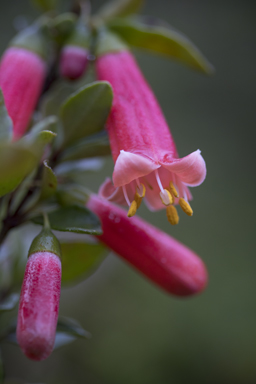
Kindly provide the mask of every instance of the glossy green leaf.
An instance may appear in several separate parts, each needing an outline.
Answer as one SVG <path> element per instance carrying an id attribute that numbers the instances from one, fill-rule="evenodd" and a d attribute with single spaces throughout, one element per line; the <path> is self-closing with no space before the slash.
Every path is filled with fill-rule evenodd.
<path id="1" fill-rule="evenodd" d="M 10 116 L 9 116 L 5 106 L 3 94 L 0 88 L 0 141 L 1 143 L 11 141 L 13 132 L 13 124 L 11 119 Z"/>
<path id="2" fill-rule="evenodd" d="M 106 250 L 104 246 L 100 244 L 94 244 L 82 243 L 71 242 L 67 243 L 61 243 L 62 257 L 62 284 L 73 284 L 79 281 L 83 280 L 91 275 L 100 265 L 105 258 L 106 254 Z"/>
<path id="3" fill-rule="evenodd" d="M 46 199 L 53 195 L 55 193 L 57 186 L 57 179 L 53 171 L 49 166 L 47 163 L 47 161 L 44 161 L 43 166 L 44 166 L 43 169 L 42 181 L 41 194 L 40 199 Z"/>
<path id="4" fill-rule="evenodd" d="M 9 295 L 5 300 L 0 302 L 0 313 L 5 311 L 9 311 L 13 309 L 15 309 L 14 308 L 18 302 L 19 298 L 19 294 L 15 293 L 13 293 Z"/>
<path id="5" fill-rule="evenodd" d="M 21 145 L 17 142 L 18 143 L 9 143 L 5 145 L 0 145 L 0 197 L 10 192 L 16 188 L 22 181 L 34 168 L 38 162 L 38 158 L 35 152 L 31 149 L 25 146 Z"/>
<path id="6" fill-rule="evenodd" d="M 114 32 L 121 36 L 127 43 L 135 47 L 148 50 L 158 54 L 162 54 L 170 57 L 170 58 L 178 60 L 191 67 L 207 74 L 213 74 L 213 67 L 193 43 L 185 36 L 176 30 L 166 26 L 166 24 L 152 23 L 146 23 L 141 19 L 137 19 L 114 20 L 108 24 L 109 28 Z"/>
<path id="7" fill-rule="evenodd" d="M 95 82 L 81 88 L 70 96 L 62 106 L 60 115 L 64 130 L 64 143 L 69 145 L 85 137 L 93 134 L 103 129 L 112 105 L 113 93 L 111 86 L 108 82 Z"/>
<path id="8" fill-rule="evenodd" d="M 110 155 L 111 151 L 107 132 L 104 130 L 96 134 L 91 136 L 80 141 L 73 146 L 68 148 L 63 152 L 62 156 L 61 161 L 68 161 L 81 159 L 86 158 L 102 156 Z"/>
<path id="9" fill-rule="evenodd" d="M 98 235 L 102 234 L 100 222 L 97 216 L 86 208 L 82 206 L 76 206 L 74 205 L 60 208 L 54 211 L 49 213 L 48 216 L 50 222 L 51 228 L 56 230 L 70 232 L 89 234 Z M 43 216 L 39 216 L 31 220 L 37 224 L 43 225 Z"/>
<path id="10" fill-rule="evenodd" d="M 77 338 L 91 338 L 91 334 L 87 331 L 83 329 L 81 325 L 74 319 L 66 317 L 59 317 L 57 325 L 57 332 L 62 332 L 76 337 Z"/>
<path id="11" fill-rule="evenodd" d="M 99 18 L 105 21 L 110 20 L 113 18 L 120 17 L 125 17 L 138 12 L 141 8 L 144 2 L 144 0 L 115 0 L 108 3 L 102 7 L 97 15 Z"/>

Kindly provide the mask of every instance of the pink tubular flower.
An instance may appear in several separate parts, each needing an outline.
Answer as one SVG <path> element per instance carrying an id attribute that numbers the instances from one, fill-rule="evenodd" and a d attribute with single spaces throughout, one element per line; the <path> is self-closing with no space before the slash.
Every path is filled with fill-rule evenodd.
<path id="1" fill-rule="evenodd" d="M 59 306 L 61 283 L 61 262 L 58 256 L 51 252 L 37 252 L 30 255 L 26 267 L 24 279 L 22 287 L 18 314 L 17 333 L 18 342 L 23 352 L 28 358 L 39 361 L 47 358 L 52 351 L 54 345 Z"/>
<path id="2" fill-rule="evenodd" d="M 63 48 L 61 53 L 60 62 L 60 72 L 63 77 L 73 80 L 80 78 L 84 73 L 87 67 L 88 61 L 87 57 L 88 53 L 86 49 L 76 46 L 68 45 Z"/>
<path id="3" fill-rule="evenodd" d="M 157 210 L 166 206 L 168 220 L 173 224 L 177 224 L 179 217 L 173 204 L 179 203 L 181 207 L 189 216 L 193 213 L 188 201 L 192 198 L 187 186 L 198 186 L 204 181 L 206 174 L 206 168 L 204 160 L 198 150 L 183 158 L 179 158 L 176 147 L 165 119 L 153 93 L 143 76 L 135 60 L 130 52 L 124 51 L 111 53 L 105 53 L 97 58 L 96 69 L 99 80 L 109 81 L 113 88 L 114 94 L 114 100 L 111 112 L 107 122 L 107 126 L 113 158 L 115 163 L 113 175 L 113 185 L 109 179 L 104 183 L 100 191 L 101 196 L 118 203 L 123 204 L 127 203 L 130 208 L 127 216 L 133 216 L 139 206 L 144 195 L 148 207 L 152 210 Z"/>
<path id="4" fill-rule="evenodd" d="M 173 238 L 138 217 L 128 219 L 125 211 L 96 195 L 91 195 L 86 205 L 91 210 L 98 215 L 102 223 L 103 235 L 99 236 L 99 239 L 152 281 L 170 293 L 180 296 L 185 296 L 194 294 L 203 290 L 207 283 L 207 272 L 204 264 L 200 258 L 191 250 Z"/>
<path id="5" fill-rule="evenodd" d="M 18 47 L 9 47 L 3 55 L 0 65 L 0 88 L 2 89 L 7 110 L 13 122 L 13 139 L 16 140 L 24 134 L 28 126 L 30 119 L 38 100 L 42 88 L 46 73 L 46 65 L 43 59 L 37 54 L 27 49 Z"/>

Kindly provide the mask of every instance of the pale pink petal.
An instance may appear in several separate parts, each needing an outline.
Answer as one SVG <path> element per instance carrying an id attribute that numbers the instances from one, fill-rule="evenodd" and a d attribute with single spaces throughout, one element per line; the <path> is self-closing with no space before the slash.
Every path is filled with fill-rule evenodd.
<path id="1" fill-rule="evenodd" d="M 100 197 L 101 197 L 117 204 L 127 206 L 127 203 L 124 196 L 122 187 L 118 187 L 116 188 L 113 184 L 110 178 L 107 178 L 103 184 L 101 185 L 98 193 Z M 126 186 L 126 191 L 130 202 L 134 199 L 135 189 L 131 184 L 127 185 Z"/>
<path id="2" fill-rule="evenodd" d="M 121 150 L 119 155 L 116 161 L 113 174 L 113 182 L 115 187 L 119 187 L 128 184 L 132 181 L 140 177 L 142 177 L 148 174 L 161 166 L 157 164 L 152 160 L 144 156 Z"/>
<path id="3" fill-rule="evenodd" d="M 168 156 L 165 156 L 160 162 L 162 166 L 171 172 L 175 173 L 179 178 L 183 182 L 187 185 L 192 186 L 197 186 L 201 184 L 204 180 L 206 176 L 206 165 L 200 150 L 198 150 L 181 159 L 172 159 L 168 160 Z"/>
<path id="4" fill-rule="evenodd" d="M 141 180 L 141 181 L 145 186 L 146 189 L 145 202 L 147 206 L 151 211 L 155 211 L 161 209 L 166 208 L 163 204 L 160 197 L 160 189 L 157 182 L 155 172 L 152 172 Z M 168 184 L 171 180 L 171 174 L 167 170 L 162 167 L 161 166 L 158 170 L 159 176 L 161 181 L 164 188 L 168 188 Z"/>

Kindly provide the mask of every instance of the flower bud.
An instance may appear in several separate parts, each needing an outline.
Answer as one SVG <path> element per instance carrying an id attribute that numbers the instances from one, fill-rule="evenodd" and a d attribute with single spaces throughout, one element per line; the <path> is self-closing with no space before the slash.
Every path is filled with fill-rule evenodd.
<path id="1" fill-rule="evenodd" d="M 45 52 L 46 48 L 44 44 L 44 40 L 36 27 L 32 26 L 22 32 L 11 42 L 11 46 L 6 50 L 1 60 L 0 67 L 0 88 L 2 89 L 7 110 L 13 122 L 13 139 L 15 140 L 21 137 L 27 129 L 32 114 L 36 106 L 43 84 L 46 74 Z"/>
<path id="2" fill-rule="evenodd" d="M 201 292 L 207 284 L 208 277 L 206 268 L 202 260 L 190 249 L 164 232 L 136 216 L 129 219 L 124 210 L 92 193 L 86 203 L 87 207 L 99 216 L 102 224 L 103 234 L 98 238 L 131 265 L 154 283 L 169 293 L 179 296 L 186 296 L 195 294 Z"/>
<path id="3" fill-rule="evenodd" d="M 88 32 L 85 26 L 80 22 L 62 50 L 60 58 L 60 74 L 64 77 L 71 80 L 75 80 L 81 77 L 84 73 L 87 67 L 88 62 L 88 58 L 89 36 Z"/>
<path id="4" fill-rule="evenodd" d="M 61 263 L 60 256 L 61 254 L 59 242 L 49 229 L 44 229 L 33 241 L 30 248 L 20 298 L 18 314 L 17 333 L 17 340 L 23 352 L 28 358 L 39 361 L 47 358 L 51 353 L 54 345 L 56 329 L 58 317 L 61 283 Z"/>
<path id="5" fill-rule="evenodd" d="M 86 69 L 88 61 L 87 57 L 88 51 L 84 48 L 72 45 L 66 45 L 62 50 L 60 60 L 60 70 L 61 76 L 66 78 L 70 80 L 75 80 L 81 77 L 84 73 Z"/>

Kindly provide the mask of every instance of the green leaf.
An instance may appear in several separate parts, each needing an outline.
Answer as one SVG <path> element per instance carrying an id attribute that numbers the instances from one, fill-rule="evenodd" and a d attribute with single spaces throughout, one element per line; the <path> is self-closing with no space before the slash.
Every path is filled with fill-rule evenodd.
<path id="1" fill-rule="evenodd" d="M 99 244 L 92 244 L 84 243 L 71 242 L 67 243 L 61 243 L 62 257 L 62 284 L 73 284 L 85 279 L 95 272 L 105 258 L 106 254 L 106 249 L 103 245 Z"/>
<path id="2" fill-rule="evenodd" d="M 47 161 L 44 161 L 43 163 L 44 167 L 43 168 L 42 183 L 40 199 L 46 199 L 53 195 L 55 193 L 57 186 L 57 179 L 52 169 L 48 166 Z"/>
<path id="3" fill-rule="evenodd" d="M 141 8 L 144 2 L 144 0 L 115 0 L 105 5 L 100 9 L 98 14 L 96 16 L 105 21 L 110 20 L 113 18 L 120 17 L 125 17 L 138 12 Z"/>
<path id="4" fill-rule="evenodd" d="M 55 39 L 59 44 L 63 44 L 67 38 L 71 33 L 73 30 L 77 19 L 75 14 L 70 12 L 66 12 L 56 16 L 53 20 L 52 27 L 54 31 L 53 36 Z"/>
<path id="5" fill-rule="evenodd" d="M 62 231 L 79 233 L 86 234 L 98 235 L 102 234 L 100 222 L 97 216 L 86 208 L 81 206 L 72 205 L 74 206 L 69 206 L 60 208 L 55 211 L 49 213 L 48 216 L 50 222 L 51 228 L 57 230 Z M 32 219 L 33 222 L 37 224 L 43 225 L 43 216 L 39 216 Z"/>
<path id="6" fill-rule="evenodd" d="M 84 338 L 88 339 L 91 338 L 91 334 L 87 331 L 83 329 L 81 325 L 74 319 L 69 318 L 65 317 L 59 317 L 57 325 L 57 329 L 56 334 L 54 348 L 55 349 L 59 348 L 72 342 L 78 338 Z"/>
<path id="7" fill-rule="evenodd" d="M 38 136 L 40 132 L 46 130 L 46 131 L 50 131 L 56 133 L 57 133 L 57 128 L 58 118 L 55 116 L 47 116 L 47 117 L 43 119 L 34 125 L 31 129 L 29 133 L 29 135 L 33 136 L 34 138 L 37 134 Z"/>
<path id="8" fill-rule="evenodd" d="M 79 175 L 84 176 L 85 172 L 93 172 L 101 170 L 104 164 L 104 163 L 103 159 L 97 158 L 92 158 L 90 159 L 85 159 L 73 161 L 66 162 L 62 163 L 55 168 L 55 172 L 58 177 L 68 177 L 69 179 L 73 179 L 77 176 Z"/>
<path id="9" fill-rule="evenodd" d="M 40 108 L 44 116 L 49 116 L 53 115 L 58 116 L 59 112 L 61 106 L 64 102 L 75 90 L 74 84 L 69 82 L 65 82 L 61 79 L 62 80 L 57 81 L 43 97 L 41 103 Z"/>
<path id="10" fill-rule="evenodd" d="M 95 133 L 103 129 L 112 105 L 113 93 L 111 86 L 108 82 L 95 82 L 91 84 L 83 87 L 76 92 L 72 94 L 62 106 L 60 115 L 64 130 L 64 143 L 69 145 L 85 137 Z"/>
<path id="11" fill-rule="evenodd" d="M 44 11 L 50 11 L 56 9 L 58 1 L 59 0 L 31 0 L 32 3 L 40 8 Z"/>
<path id="12" fill-rule="evenodd" d="M 34 168 L 38 162 L 38 158 L 34 150 L 25 146 L 21 145 L 19 141 L 15 143 L 10 143 L 0 146 L 0 197 L 10 192 L 16 188 L 22 181 Z"/>
<path id="13" fill-rule="evenodd" d="M 129 44 L 135 47 L 145 49 L 160 54 L 166 55 L 173 59 L 178 60 L 191 67 L 207 74 L 212 74 L 214 70 L 213 67 L 198 49 L 188 38 L 179 32 L 164 24 L 159 24 L 159 22 L 150 24 L 146 24 L 142 19 L 137 19 L 114 20 L 107 25 L 114 32 L 118 34 Z"/>
<path id="14" fill-rule="evenodd" d="M 42 154 L 41 152 L 43 151 L 45 145 L 50 144 L 52 141 L 56 136 L 57 135 L 53 132 L 46 130 L 41 131 L 36 133 L 32 132 L 25 136 L 21 139 L 25 143 L 30 144 L 31 149 L 40 150 L 40 157 L 39 155 L 40 158 Z"/>
<path id="15" fill-rule="evenodd" d="M 13 132 L 13 124 L 11 119 L 10 116 L 9 116 L 5 106 L 3 94 L 1 88 L 0 90 L 0 141 L 1 143 L 11 141 Z"/>
<path id="16" fill-rule="evenodd" d="M 71 343 L 77 339 L 78 338 L 74 336 L 64 332 L 56 332 L 55 339 L 54 347 L 53 349 L 55 350 Z"/>
<path id="17" fill-rule="evenodd" d="M 57 330 L 58 332 L 62 332 L 76 337 L 77 338 L 91 338 L 91 334 L 87 331 L 83 329 L 81 325 L 74 319 L 66 317 L 59 317 L 57 325 Z"/>
<path id="18" fill-rule="evenodd" d="M 13 309 L 15 309 L 14 308 L 18 302 L 19 298 L 19 294 L 15 293 L 13 293 L 9 295 L 4 301 L 0 302 L 0 313 L 5 311 L 9 311 Z"/>
<path id="19" fill-rule="evenodd" d="M 68 185 L 66 182 L 65 186 L 63 186 L 57 190 L 57 199 L 60 204 L 61 205 L 65 206 L 76 205 L 85 205 L 85 204 L 88 200 L 90 193 L 88 190 L 79 184 L 74 184 Z"/>
<path id="20" fill-rule="evenodd" d="M 94 157 L 110 155 L 111 151 L 107 132 L 104 130 L 96 134 L 91 136 L 80 141 L 73 146 L 68 148 L 64 150 L 60 161 L 68 161 Z"/>

